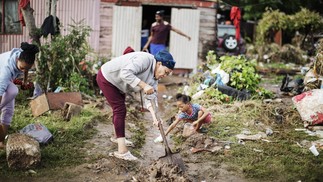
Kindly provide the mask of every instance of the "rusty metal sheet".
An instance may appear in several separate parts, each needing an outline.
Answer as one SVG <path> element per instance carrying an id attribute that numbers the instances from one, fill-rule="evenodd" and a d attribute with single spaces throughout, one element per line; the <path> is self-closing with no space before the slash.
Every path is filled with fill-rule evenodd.
<path id="1" fill-rule="evenodd" d="M 83 105 L 82 97 L 80 92 L 61 92 L 59 93 L 47 93 L 47 98 L 49 106 L 50 109 L 52 110 L 63 109 L 66 102 L 68 102 L 79 105 Z"/>

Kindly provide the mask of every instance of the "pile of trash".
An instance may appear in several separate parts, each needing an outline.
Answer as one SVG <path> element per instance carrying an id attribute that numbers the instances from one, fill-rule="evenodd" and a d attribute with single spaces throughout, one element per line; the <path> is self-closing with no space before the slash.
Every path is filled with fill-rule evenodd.
<path id="1" fill-rule="evenodd" d="M 318 45 L 317 49 L 317 53 L 312 64 L 309 68 L 304 77 L 302 85 L 303 85 L 302 89 L 297 89 L 298 91 L 292 99 L 292 100 L 304 123 L 304 128 L 313 125 L 319 125 L 323 124 L 323 96 L 322 98 L 323 92 L 323 81 L 322 83 L 323 77 L 323 40 L 321 40 Z M 293 89 L 297 86 L 298 87 L 300 85 L 296 85 Z"/>
<path id="2" fill-rule="evenodd" d="M 275 43 L 270 43 L 272 44 L 266 44 L 262 46 L 258 47 L 254 46 L 250 46 L 248 49 L 247 54 L 249 57 L 253 57 L 257 59 L 257 60 L 261 62 L 274 63 L 287 63 L 304 64 L 307 60 L 308 56 L 303 56 L 307 53 L 295 46 L 290 44 L 286 44 L 282 46 L 279 46 L 279 45 Z"/>
<path id="3" fill-rule="evenodd" d="M 214 51 L 209 51 L 207 58 L 207 63 L 203 70 L 202 70 L 193 77 L 190 87 L 184 87 L 183 93 L 187 95 L 192 95 L 192 99 L 199 99 L 202 95 L 207 94 L 220 100 L 226 102 L 233 100 L 238 100 L 240 101 L 249 99 L 253 96 L 257 96 L 269 98 L 273 95 L 270 91 L 267 91 L 259 86 L 260 80 L 260 76 L 256 72 L 256 60 L 249 60 L 243 56 L 223 56 L 218 59 L 214 55 Z"/>

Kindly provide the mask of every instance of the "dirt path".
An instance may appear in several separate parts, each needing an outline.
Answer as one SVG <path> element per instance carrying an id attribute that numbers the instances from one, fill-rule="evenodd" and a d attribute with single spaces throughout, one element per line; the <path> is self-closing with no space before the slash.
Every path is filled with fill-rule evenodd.
<path id="1" fill-rule="evenodd" d="M 64 181 L 104 182 L 109 181 L 135 181 L 137 175 L 145 170 L 149 171 L 149 167 L 155 163 L 158 159 L 160 157 L 165 155 L 165 147 L 161 144 L 156 144 L 152 141 L 159 135 L 159 130 L 155 127 L 152 126 L 151 116 L 149 112 L 145 112 L 140 120 L 144 123 L 146 136 L 144 146 L 138 150 L 140 151 L 139 161 L 135 162 L 129 162 L 121 160 L 108 156 L 108 153 L 117 150 L 117 145 L 111 142 L 110 138 L 113 134 L 113 129 L 110 121 L 102 123 L 103 122 L 98 122 L 94 127 L 98 132 L 94 135 L 92 139 L 88 140 L 84 150 L 88 154 L 89 158 L 88 163 L 83 164 L 73 169 L 69 169 L 69 172 L 76 175 L 68 179 L 64 179 Z M 181 154 L 187 168 L 185 175 L 187 180 L 196 182 L 205 181 L 217 181 L 221 182 L 232 181 L 246 181 L 246 180 L 233 172 L 230 171 L 227 166 L 216 161 L 208 161 L 202 160 L 205 156 L 203 155 L 213 155 L 209 153 L 192 154 L 187 148 L 186 151 L 182 151 Z M 177 84 L 183 81 L 184 78 L 178 78 L 178 77 L 165 83 L 173 86 L 167 86 L 167 90 L 159 94 L 160 108 L 161 112 L 159 113 L 162 118 L 169 117 L 169 114 L 173 108 L 172 103 L 164 101 L 161 95 L 174 96 L 178 88 Z M 172 140 L 167 136 L 171 148 L 174 148 Z M 126 131 L 126 137 L 132 136 L 130 131 Z M 164 123 L 164 128 L 167 128 L 166 123 Z M 150 181 L 148 178 L 143 181 Z M 129 128 L 129 123 L 127 123 L 127 128 Z"/>
<path id="2" fill-rule="evenodd" d="M 156 161 L 161 156 L 165 155 L 165 150 L 162 144 L 156 144 L 152 141 L 159 134 L 157 129 L 151 127 L 150 118 L 149 113 L 146 113 L 143 120 L 146 124 L 146 142 L 140 150 L 141 157 L 139 157 L 139 162 L 128 162 L 113 158 L 108 156 L 108 153 L 116 150 L 116 144 L 112 143 L 109 139 L 112 134 L 112 124 L 99 123 L 94 127 L 99 131 L 91 140 L 87 141 L 86 150 L 89 156 L 97 159 L 81 165 L 74 169 L 70 169 L 70 173 L 74 174 L 76 175 L 69 179 L 64 178 L 64 181 L 91 182 L 122 181 L 131 180 L 138 173 L 146 169 Z M 242 182 L 246 180 L 228 169 L 226 165 L 222 164 L 220 165 L 216 162 L 212 161 L 204 162 L 199 162 L 199 158 L 203 157 L 204 153 L 193 156 L 182 156 L 187 168 L 186 173 L 190 181 L 198 182 L 203 181 L 228 182 L 235 181 Z M 170 143 L 173 142 L 168 138 Z M 135 169 L 131 167 L 135 165 Z M 171 143 L 171 149 L 173 146 Z M 207 155 L 211 154 L 205 153 Z"/>
<path id="3" fill-rule="evenodd" d="M 70 182 L 87 182 L 128 181 L 156 181 L 156 179 L 151 179 L 155 168 L 156 162 L 158 158 L 165 155 L 165 147 L 161 144 L 156 144 L 152 141 L 159 135 L 159 130 L 152 126 L 151 116 L 149 112 L 145 112 L 139 119 L 144 123 L 145 131 L 145 142 L 141 148 L 137 149 L 129 149 L 135 153 L 139 160 L 135 162 L 131 162 L 118 159 L 108 156 L 109 152 L 117 151 L 117 144 L 111 142 L 110 138 L 113 134 L 113 127 L 111 123 L 111 118 L 106 121 L 98 121 L 94 123 L 93 127 L 98 131 L 90 140 L 86 141 L 85 147 L 81 149 L 88 155 L 87 162 L 74 168 L 62 169 L 63 172 L 50 179 L 45 178 L 31 179 L 34 181 L 51 181 L 55 182 L 59 181 Z M 242 182 L 247 181 L 237 173 L 231 171 L 229 167 L 221 163 L 221 160 L 209 160 L 209 158 L 217 158 L 217 154 L 206 152 L 201 152 L 196 154 L 192 154 L 187 146 L 191 145 L 188 143 L 186 147 L 182 147 L 181 156 L 188 170 L 184 173 L 185 178 L 175 175 L 172 181 L 187 181 L 198 182 L 205 181 L 226 182 L 237 181 Z M 172 96 L 176 94 L 178 88 L 177 84 L 185 81 L 185 78 L 180 78 L 176 77 L 166 81 L 167 90 L 159 94 L 160 108 L 160 114 L 162 118 L 169 118 L 174 108 L 173 102 L 163 99 L 163 95 Z M 172 139 L 168 136 L 168 141 L 172 150 L 175 148 Z M 173 172 L 171 168 L 167 166 L 163 168 L 165 173 Z M 134 127 L 132 122 L 126 122 L 126 128 Z M 126 130 L 126 137 L 131 138 L 132 133 Z M 109 108 L 102 111 L 109 115 Z M 166 178 L 158 181 L 171 181 Z M 167 128 L 166 123 L 164 123 L 164 128 Z M 140 173 L 142 178 L 137 178 Z M 136 99 L 140 104 L 140 99 Z M 66 172 L 70 176 L 66 177 Z"/>

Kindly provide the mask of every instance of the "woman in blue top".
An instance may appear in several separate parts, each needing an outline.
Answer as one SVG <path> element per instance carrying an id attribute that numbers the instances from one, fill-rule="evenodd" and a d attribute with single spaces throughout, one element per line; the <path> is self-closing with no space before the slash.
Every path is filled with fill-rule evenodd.
<path id="1" fill-rule="evenodd" d="M 23 74 L 24 76 L 24 83 L 27 83 L 28 71 L 33 65 L 35 60 L 35 54 L 39 52 L 39 48 L 35 45 L 22 42 L 20 48 L 15 48 L 8 52 L 0 54 L 0 109 L 1 115 L 0 122 L 1 120 L 0 127 L 0 148 L 4 148 L 4 139 L 7 134 L 13 115 L 14 111 L 15 99 L 18 93 L 18 88 L 13 82 L 13 80 Z"/>
<path id="2" fill-rule="evenodd" d="M 191 123 L 194 127 L 196 132 L 198 132 L 202 124 L 209 124 L 211 121 L 211 115 L 205 108 L 200 105 L 195 103 L 191 103 L 191 97 L 186 95 L 180 93 L 176 95 L 176 100 L 177 100 L 176 104 L 179 109 L 179 113 L 177 114 L 176 119 L 168 128 L 165 133 L 166 136 L 170 131 L 174 129 L 179 122 L 182 121 Z M 162 142 L 162 137 L 160 136 L 153 140 L 157 143 L 158 142 Z"/>

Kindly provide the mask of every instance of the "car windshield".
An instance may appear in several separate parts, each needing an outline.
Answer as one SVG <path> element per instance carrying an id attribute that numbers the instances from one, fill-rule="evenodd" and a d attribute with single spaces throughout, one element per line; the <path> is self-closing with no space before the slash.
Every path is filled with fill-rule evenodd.
<path id="1" fill-rule="evenodd" d="M 226 34 L 231 35 L 235 35 L 235 27 L 231 26 L 233 27 L 229 26 L 231 27 L 227 26 L 218 26 L 218 37 L 222 37 Z"/>

